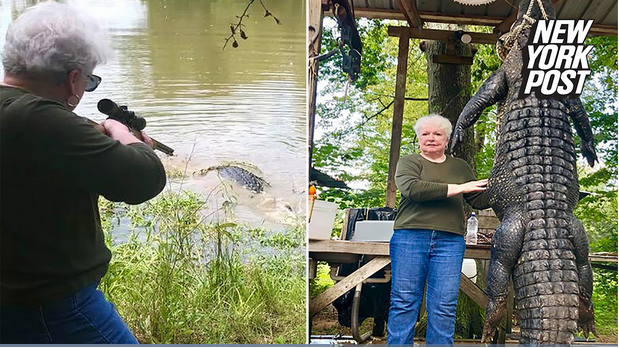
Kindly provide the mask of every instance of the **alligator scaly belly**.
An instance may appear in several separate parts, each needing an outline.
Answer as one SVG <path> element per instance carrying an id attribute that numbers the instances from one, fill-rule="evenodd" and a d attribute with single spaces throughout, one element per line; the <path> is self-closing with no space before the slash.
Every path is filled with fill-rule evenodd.
<path id="1" fill-rule="evenodd" d="M 578 185 L 576 174 L 576 158 L 567 110 L 564 105 L 556 101 L 527 100 L 513 103 L 512 110 L 505 113 L 501 126 L 500 141 L 497 146 L 498 165 L 490 180 L 494 186 L 505 187 L 500 181 L 512 180 L 511 188 L 519 198 L 515 200 L 505 199 L 506 192 L 493 189 L 489 192 L 492 204 L 500 211 L 510 204 L 514 205 L 522 219 L 524 230 L 522 245 L 512 274 L 521 332 L 521 343 L 531 345 L 544 343 L 571 344 L 577 327 L 579 295 L 575 250 L 572 233 L 573 227 L 573 209 L 577 201 Z M 508 170 L 500 170 L 501 166 Z"/>

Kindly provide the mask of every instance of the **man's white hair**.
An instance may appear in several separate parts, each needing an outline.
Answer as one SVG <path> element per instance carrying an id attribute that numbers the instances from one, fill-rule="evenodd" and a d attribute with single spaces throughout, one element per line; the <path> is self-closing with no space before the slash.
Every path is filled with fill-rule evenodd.
<path id="1" fill-rule="evenodd" d="M 41 3 L 29 8 L 10 25 L 7 31 L 5 45 L 2 52 L 2 62 L 6 73 L 14 75 L 29 75 L 35 77 L 39 74 L 51 73 L 57 75 L 76 69 L 86 73 L 92 72 L 96 65 L 106 62 L 111 53 L 107 33 L 100 28 L 92 17 L 65 4 L 61 4 L 53 1 Z"/>
<path id="2" fill-rule="evenodd" d="M 440 115 L 436 114 L 429 114 L 431 115 L 424 116 L 418 119 L 414 126 L 414 129 L 416 133 L 418 138 L 423 127 L 429 124 L 439 126 L 445 133 L 449 140 L 452 132 L 452 125 L 450 121 L 446 118 Z"/>

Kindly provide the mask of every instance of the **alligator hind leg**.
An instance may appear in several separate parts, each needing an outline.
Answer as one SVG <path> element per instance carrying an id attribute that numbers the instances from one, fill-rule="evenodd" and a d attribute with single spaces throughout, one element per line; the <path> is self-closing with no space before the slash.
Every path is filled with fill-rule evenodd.
<path id="1" fill-rule="evenodd" d="M 596 335 L 593 306 L 591 299 L 592 293 L 592 270 L 588 259 L 589 251 L 589 245 L 585 230 L 582 224 L 574 217 L 572 221 L 573 242 L 575 247 L 575 251 L 578 280 L 579 296 L 578 319 L 578 328 L 583 331 L 584 335 L 588 338 L 590 332 Z"/>
<path id="2" fill-rule="evenodd" d="M 493 335 L 506 312 L 506 303 L 512 271 L 520 255 L 525 228 L 522 215 L 515 207 L 506 211 L 503 218 L 492 239 L 491 258 L 487 278 L 487 286 L 488 304 L 486 310 L 486 316 L 483 331 L 482 342 L 487 343 Z"/>

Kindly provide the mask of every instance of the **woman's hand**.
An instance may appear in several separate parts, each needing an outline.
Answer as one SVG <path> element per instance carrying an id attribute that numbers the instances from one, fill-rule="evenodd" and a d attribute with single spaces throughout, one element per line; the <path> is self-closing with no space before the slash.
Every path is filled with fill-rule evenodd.
<path id="1" fill-rule="evenodd" d="M 126 145 L 142 141 L 133 135 L 127 126 L 115 120 L 111 119 L 107 119 L 99 124 L 104 128 L 104 133 L 113 139 L 118 141 L 125 145 Z"/>
<path id="2" fill-rule="evenodd" d="M 141 142 L 154 149 L 154 142 L 146 133 L 142 132 L 139 133 L 139 138 L 125 125 L 115 120 L 111 119 L 107 119 L 100 124 L 95 126 L 96 129 L 107 135 L 113 139 L 121 142 L 122 144 L 127 145 L 132 143 Z"/>
<path id="3" fill-rule="evenodd" d="M 484 191 L 487 187 L 488 179 L 482 179 L 484 180 L 472 181 L 461 184 L 449 184 L 448 187 L 447 198 L 458 194 L 465 193 Z"/>
<path id="4" fill-rule="evenodd" d="M 154 149 L 155 147 L 153 140 L 145 133 L 144 132 L 140 132 L 140 134 L 142 142 L 149 146 L 150 148 Z"/>

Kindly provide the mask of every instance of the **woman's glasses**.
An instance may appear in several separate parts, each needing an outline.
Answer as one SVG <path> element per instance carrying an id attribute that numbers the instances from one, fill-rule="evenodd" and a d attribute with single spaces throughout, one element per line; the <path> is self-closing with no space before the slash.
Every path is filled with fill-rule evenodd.
<path id="1" fill-rule="evenodd" d="M 102 81 L 102 78 L 96 75 L 92 74 L 85 77 L 89 78 L 88 79 L 85 91 L 90 92 L 94 91 Z"/>

